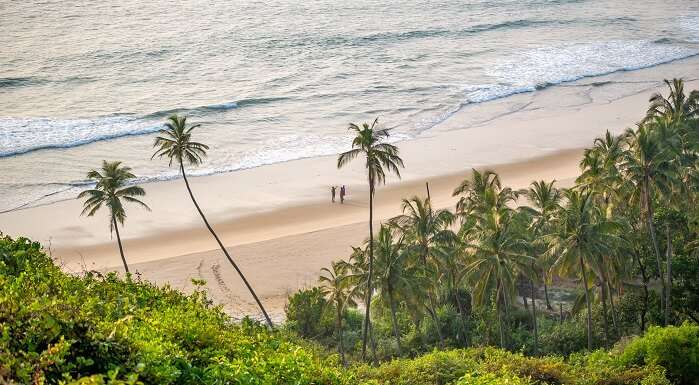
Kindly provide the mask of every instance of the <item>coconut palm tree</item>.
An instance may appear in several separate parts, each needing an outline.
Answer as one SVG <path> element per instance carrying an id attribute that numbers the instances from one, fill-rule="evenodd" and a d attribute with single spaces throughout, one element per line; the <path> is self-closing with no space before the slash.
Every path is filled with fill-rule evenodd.
<path id="1" fill-rule="evenodd" d="M 656 259 L 656 267 L 658 271 L 658 276 L 662 283 L 661 309 L 663 308 L 667 290 L 662 268 L 661 260 L 654 222 L 654 199 L 659 195 L 667 196 L 676 177 L 670 153 L 667 147 L 663 145 L 660 135 L 661 131 L 657 130 L 653 122 L 648 122 L 643 124 L 639 124 L 636 130 L 631 129 L 627 130 L 624 137 L 626 148 L 622 155 L 620 166 L 624 182 L 629 183 L 634 187 L 629 189 L 632 193 L 631 198 L 638 203 L 645 216 L 649 233 Z"/>
<path id="2" fill-rule="evenodd" d="M 173 115 L 168 118 L 164 129 L 159 130 L 159 135 L 155 138 L 153 147 L 156 149 L 151 159 L 158 157 L 165 157 L 169 159 L 169 166 L 172 166 L 173 162 L 178 166 L 193 204 L 201 217 L 205 225 L 216 241 L 224 254 L 230 263 L 238 273 L 259 307 L 269 327 L 273 328 L 272 321 L 252 287 L 240 269 L 234 261 L 208 221 L 196 200 L 191 189 L 184 167 L 185 162 L 193 166 L 201 164 L 209 147 L 205 144 L 193 141 L 192 136 L 193 130 L 200 126 L 199 124 L 187 126 L 186 117 L 184 116 Z"/>
<path id="3" fill-rule="evenodd" d="M 461 321 L 461 338 L 465 346 L 469 344 L 468 331 L 467 325 L 468 319 L 468 315 L 461 293 L 461 289 L 467 277 L 466 271 L 465 267 L 473 253 L 471 243 L 474 235 L 475 227 L 474 221 L 464 221 L 456 234 L 447 236 L 445 241 L 441 241 L 434 249 L 434 257 L 439 270 L 439 275 L 443 281 L 443 284 L 454 299 Z"/>
<path id="4" fill-rule="evenodd" d="M 339 155 L 337 162 L 337 167 L 342 168 L 361 155 L 365 160 L 365 167 L 367 172 L 369 188 L 369 245 L 368 282 L 369 286 L 366 295 L 366 303 L 365 316 L 363 328 L 362 359 L 366 359 L 366 351 L 370 313 L 372 290 L 371 286 L 373 270 L 373 202 L 376 185 L 380 183 L 385 183 L 386 171 L 391 172 L 400 177 L 399 167 L 404 167 L 403 161 L 399 156 L 398 148 L 391 144 L 383 142 L 389 137 L 389 130 L 378 128 L 378 117 L 371 125 L 363 123 L 361 127 L 353 123 L 347 128 L 355 134 L 352 144 L 352 149 Z"/>
<path id="5" fill-rule="evenodd" d="M 673 78 L 672 81 L 665 79 L 664 82 L 668 87 L 670 92 L 667 98 L 659 93 L 654 93 L 649 100 L 650 105 L 647 111 L 646 119 L 652 119 L 656 117 L 662 117 L 670 119 L 673 123 L 677 123 L 699 118 L 699 90 L 694 90 L 687 96 L 684 91 L 684 83 L 682 79 Z"/>
<path id="6" fill-rule="evenodd" d="M 87 175 L 88 179 L 95 182 L 95 187 L 84 191 L 78 195 L 78 199 L 86 198 L 81 215 L 93 216 L 101 207 L 106 206 L 110 212 L 110 232 L 115 231 L 120 254 L 126 274 L 130 272 L 125 257 L 118 227 L 124 224 L 126 213 L 122 200 L 129 203 L 134 203 L 150 211 L 149 207 L 137 197 L 145 196 L 144 189 L 136 185 L 127 186 L 128 181 L 135 178 L 130 167 L 122 166 L 120 161 L 109 162 L 103 160 L 101 170 L 91 170 Z"/>
<path id="7" fill-rule="evenodd" d="M 550 224 L 554 216 L 560 207 L 561 193 L 554 185 L 556 181 L 546 182 L 542 180 L 532 182 L 526 194 L 529 202 L 532 206 L 523 207 L 523 209 L 529 211 L 532 217 L 530 228 L 531 233 L 535 240 L 540 240 L 542 236 L 550 232 Z M 545 296 L 546 306 L 549 311 L 553 310 L 549 300 L 547 284 L 548 279 L 547 275 L 550 264 L 544 259 L 545 255 L 544 250 L 548 247 L 540 242 L 535 241 L 533 246 L 538 250 L 543 250 L 538 255 L 539 271 L 544 275 L 541 279 L 543 283 Z"/>
<path id="8" fill-rule="evenodd" d="M 408 254 L 403 248 L 403 238 L 401 237 L 396 240 L 389 226 L 383 224 L 375 241 L 375 279 L 376 286 L 385 303 L 389 304 L 391 315 L 392 327 L 397 346 L 398 356 L 402 355 L 401 347 L 400 332 L 396 315 L 398 302 L 398 296 L 403 293 L 413 290 L 414 280 L 407 264 Z"/>
<path id="9" fill-rule="evenodd" d="M 428 300 L 426 304 L 427 310 L 434 322 L 441 345 L 443 340 L 439 322 L 436 311 L 437 301 L 435 297 L 438 286 L 438 266 L 434 256 L 434 249 L 437 244 L 450 240 L 455 235 L 448 228 L 454 220 L 454 216 L 449 210 L 433 210 L 429 198 L 423 199 L 416 196 L 409 199 L 403 199 L 401 207 L 403 214 L 391 219 L 391 224 L 402 233 L 411 250 L 418 258 L 424 280 L 431 281 L 425 289 Z"/>
<path id="10" fill-rule="evenodd" d="M 514 211 L 508 207 L 504 207 L 499 210 L 490 210 L 479 216 L 474 233 L 473 245 L 475 252 L 470 263 L 465 267 L 473 289 L 473 297 L 474 303 L 480 306 L 486 305 L 489 299 L 494 298 L 498 322 L 501 347 L 505 348 L 505 328 L 502 318 L 503 312 L 507 315 L 516 295 L 516 282 L 519 274 L 528 275 L 529 267 L 534 260 L 528 253 L 527 242 L 522 233 L 523 226 L 519 225 Z"/>
<path id="11" fill-rule="evenodd" d="M 592 337 L 591 300 L 588 286 L 589 282 L 588 272 L 595 263 L 598 256 L 612 253 L 614 244 L 618 243 L 620 239 L 615 233 L 620 227 L 617 223 L 607 219 L 600 207 L 594 203 L 593 195 L 589 191 L 567 190 L 565 194 L 566 203 L 554 218 L 554 232 L 545 236 L 549 246 L 548 254 L 556 259 L 551 269 L 561 274 L 579 274 L 584 291 L 587 310 L 587 337 L 588 349 L 592 351 Z"/>
<path id="12" fill-rule="evenodd" d="M 357 306 L 353 299 L 354 291 L 350 284 L 350 277 L 348 274 L 348 264 L 342 260 L 331 264 L 331 269 L 326 268 L 322 268 L 319 280 L 321 284 L 321 289 L 327 301 L 334 304 L 336 309 L 336 327 L 338 334 L 338 349 L 343 365 L 346 365 L 343 337 L 343 324 L 342 326 L 343 315 L 347 306 Z"/>

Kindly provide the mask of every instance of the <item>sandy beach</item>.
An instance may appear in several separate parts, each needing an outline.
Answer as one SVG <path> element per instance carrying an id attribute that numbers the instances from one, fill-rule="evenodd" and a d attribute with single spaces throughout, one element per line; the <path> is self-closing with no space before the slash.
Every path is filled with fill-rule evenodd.
<path id="1" fill-rule="evenodd" d="M 398 144 L 406 166 L 401 179 L 393 177 L 376 192 L 376 223 L 400 213 L 400 200 L 414 195 L 426 196 L 425 182 L 429 182 L 430 193 L 435 206 L 445 208 L 454 206 L 453 188 L 470 174 L 470 168 L 491 168 L 499 172 L 504 183 L 517 188 L 527 187 L 532 180 L 557 180 L 561 186 L 569 186 L 577 175 L 581 151 L 606 130 L 619 134 L 643 117 L 649 96 L 655 91 L 663 91 L 662 78 L 685 77 L 687 89 L 699 89 L 699 58 L 694 57 L 658 67 L 591 78 L 462 108 L 441 125 L 424 133 L 417 139 Z M 202 208 L 275 319 L 282 319 L 287 295 L 298 288 L 315 284 L 319 269 L 334 260 L 347 257 L 353 245 L 359 245 L 367 236 L 368 196 L 361 160 L 346 169 L 336 170 L 336 157 L 321 157 L 292 161 L 224 174 L 192 178 L 192 187 Z M 186 290 L 192 290 L 191 278 L 205 279 L 210 296 L 235 317 L 257 314 L 254 302 L 204 227 L 191 202 L 181 180 L 143 184 L 152 213 L 132 207 L 122 233 L 127 260 L 142 278 Z M 98 270 L 122 270 L 115 241 L 109 236 L 107 214 L 101 213 L 92 218 L 80 217 L 81 201 L 71 200 L 0 214 L 0 231 L 13 236 L 23 235 L 42 242 L 67 271 Z M 330 185 L 348 186 L 349 196 L 345 204 L 330 203 Z M 519 106 L 516 110 L 485 121 L 480 117 L 502 110 L 512 111 L 512 105 Z M 85 165 L 86 170 L 96 165 Z"/>

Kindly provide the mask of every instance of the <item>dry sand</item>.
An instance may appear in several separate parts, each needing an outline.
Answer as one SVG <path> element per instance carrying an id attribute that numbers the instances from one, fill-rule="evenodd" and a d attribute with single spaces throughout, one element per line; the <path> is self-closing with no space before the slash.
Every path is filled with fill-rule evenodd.
<path id="1" fill-rule="evenodd" d="M 406 166 L 402 181 L 392 178 L 376 192 L 376 223 L 399 214 L 401 199 L 415 195 L 426 196 L 425 182 L 429 181 L 431 197 L 436 207 L 453 207 L 456 200 L 450 196 L 453 188 L 470 174 L 470 168 L 492 168 L 499 172 L 504 183 L 516 188 L 527 187 L 532 180 L 558 180 L 561 185 L 570 185 L 577 175 L 581 149 L 606 130 L 619 133 L 642 118 L 650 93 L 663 90 L 662 78 L 683 77 L 688 80 L 687 89 L 699 89 L 699 59 L 693 58 L 641 71 L 625 72 L 580 81 L 464 108 L 438 127 L 399 145 Z M 193 189 L 204 211 L 275 319 L 281 319 L 287 295 L 298 288 L 315 284 L 320 268 L 349 255 L 352 246 L 362 243 L 368 232 L 367 188 L 360 160 L 349 169 L 337 171 L 334 156 L 288 162 L 220 175 L 192 178 Z M 210 296 L 233 316 L 258 315 L 254 302 L 202 224 L 191 203 L 181 180 L 145 184 L 152 213 L 132 207 L 122 233 L 127 260 L 142 278 L 186 290 L 192 290 L 191 278 L 205 278 Z M 80 201 L 64 201 L 58 203 L 0 214 L 0 230 L 13 236 L 25 235 L 44 243 L 67 271 L 79 272 L 85 269 L 122 270 L 115 241 L 109 237 L 107 220 L 102 214 L 92 218 L 79 217 Z M 345 205 L 330 203 L 329 185 L 347 184 L 350 195 Z M 483 110 L 504 112 L 494 119 L 482 120 Z"/>

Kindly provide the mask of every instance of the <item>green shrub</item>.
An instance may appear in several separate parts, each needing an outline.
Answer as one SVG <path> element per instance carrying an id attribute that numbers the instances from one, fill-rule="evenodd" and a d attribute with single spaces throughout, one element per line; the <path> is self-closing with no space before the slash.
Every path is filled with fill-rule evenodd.
<path id="1" fill-rule="evenodd" d="M 694 385 L 699 384 L 699 325 L 686 323 L 678 327 L 672 326 L 663 328 L 659 327 L 652 327 L 641 337 L 635 339 L 626 346 L 620 358 L 621 362 L 628 365 L 643 365 L 653 364 L 663 366 L 667 371 L 667 376 L 675 383 L 679 385 Z"/>
<path id="2" fill-rule="evenodd" d="M 316 287 L 315 288 L 298 291 L 289 297 L 285 310 L 287 322 L 286 326 L 303 338 L 320 338 L 332 335 L 335 310 L 334 306 L 326 301 L 320 288 Z"/>
<path id="3" fill-rule="evenodd" d="M 168 287 L 157 287 L 149 283 L 119 278 L 114 274 L 90 274 L 80 277 L 65 274 L 41 251 L 40 246 L 25 239 L 15 240 L 0 236 L 0 382 L 50 384 L 75 381 L 81 384 L 131 384 L 139 381 L 149 384 L 175 383 L 180 384 L 346 384 L 349 376 L 341 371 L 334 362 L 323 360 L 252 321 L 236 324 L 218 307 L 212 307 L 201 290 L 187 296 Z"/>
<path id="4" fill-rule="evenodd" d="M 374 381 L 379 384 L 386 385 L 443 385 L 452 383 L 477 368 L 477 364 L 473 357 L 475 351 L 469 350 L 451 350 L 449 351 L 437 351 L 412 359 L 397 359 L 383 364 L 376 368 L 365 365 L 357 367 L 355 371 L 358 378 L 364 381 Z"/>
<path id="5" fill-rule="evenodd" d="M 457 382 L 456 385 L 529 385 L 534 383 L 529 379 L 515 376 L 503 373 L 485 373 L 481 374 L 475 373 L 468 373 Z"/>

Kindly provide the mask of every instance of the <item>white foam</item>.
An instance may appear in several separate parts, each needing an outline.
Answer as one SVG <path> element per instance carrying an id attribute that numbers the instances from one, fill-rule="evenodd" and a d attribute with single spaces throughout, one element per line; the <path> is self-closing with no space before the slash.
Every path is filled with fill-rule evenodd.
<path id="1" fill-rule="evenodd" d="M 127 116 L 114 116 L 109 117 L 70 119 L 30 118 L 18 118 L 6 117 L 0 118 L 0 157 L 24 153 L 43 148 L 54 148 L 71 147 L 126 135 L 138 135 L 157 131 L 162 124 L 152 121 L 146 121 Z"/>

